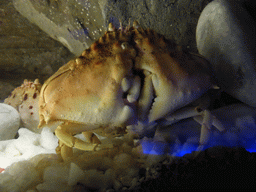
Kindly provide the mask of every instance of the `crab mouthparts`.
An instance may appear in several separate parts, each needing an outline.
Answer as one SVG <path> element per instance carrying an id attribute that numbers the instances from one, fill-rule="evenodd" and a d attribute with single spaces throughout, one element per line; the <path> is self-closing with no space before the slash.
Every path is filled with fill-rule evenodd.
<path id="1" fill-rule="evenodd" d="M 133 77 L 135 78 L 124 77 L 121 83 L 121 85 L 123 93 L 123 99 L 125 104 L 134 103 L 139 99 L 141 86 L 141 78 L 138 76 Z"/>
<path id="2" fill-rule="evenodd" d="M 137 109 L 136 103 L 139 98 L 140 94 L 141 86 L 141 80 L 140 76 L 127 76 L 123 78 L 121 82 L 122 98 L 124 105 L 124 107 L 120 115 L 119 116 L 119 122 L 125 122 L 126 126 L 128 124 L 134 124 L 137 120 L 136 114 L 137 112 L 136 107 Z"/>

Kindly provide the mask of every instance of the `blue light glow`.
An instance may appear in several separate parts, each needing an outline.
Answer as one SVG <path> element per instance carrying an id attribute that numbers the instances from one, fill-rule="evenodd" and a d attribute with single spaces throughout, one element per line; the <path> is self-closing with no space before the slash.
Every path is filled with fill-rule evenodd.
<path id="1" fill-rule="evenodd" d="M 158 142 L 150 140 L 145 140 L 141 143 L 144 154 L 157 155 L 169 154 L 172 155 L 179 157 L 181 157 L 185 155 L 186 154 L 188 154 L 198 150 L 198 145 L 194 144 L 178 144 L 180 145 L 174 144 L 169 144 L 162 142 Z M 251 152 L 256 152 L 256 145 L 255 141 L 249 140 L 251 141 L 248 141 L 241 146 L 233 146 L 227 145 L 228 148 L 229 147 L 242 147 L 246 148 L 247 151 L 253 153 Z M 202 147 L 205 149 L 206 149 L 210 147 L 217 146 L 217 143 L 214 144 L 216 145 L 207 146 Z M 222 145 L 225 146 L 227 146 L 226 145 Z"/>

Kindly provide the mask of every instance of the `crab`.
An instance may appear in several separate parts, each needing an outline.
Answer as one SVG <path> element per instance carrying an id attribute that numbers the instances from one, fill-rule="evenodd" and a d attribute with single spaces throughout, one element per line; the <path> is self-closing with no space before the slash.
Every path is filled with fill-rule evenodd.
<path id="1" fill-rule="evenodd" d="M 74 147 L 82 150 L 93 151 L 101 148 L 101 142 L 94 133 L 106 136 L 113 137 L 124 133 L 127 126 L 139 127 L 142 123 L 144 129 L 164 118 L 171 123 L 187 118 L 197 116 L 196 120 L 202 124 L 202 130 L 200 144 L 207 143 L 209 130 L 213 123 L 220 131 L 224 130 L 220 122 L 210 114 L 208 110 L 201 107 L 185 107 L 199 98 L 210 89 L 216 87 L 206 67 L 207 61 L 202 56 L 185 52 L 179 46 L 152 30 L 143 30 L 135 20 L 132 27 L 128 26 L 124 29 L 121 24 L 118 30 L 110 23 L 107 32 L 87 49 L 83 52 L 81 56 L 67 63 L 45 82 L 41 89 L 39 103 L 39 116 L 40 122 L 38 127 L 51 126 L 55 127 L 55 134 L 59 140 L 59 146 L 56 150 L 64 160 L 73 155 L 72 148 Z M 73 136 L 82 131 L 88 142 L 79 139 Z"/>

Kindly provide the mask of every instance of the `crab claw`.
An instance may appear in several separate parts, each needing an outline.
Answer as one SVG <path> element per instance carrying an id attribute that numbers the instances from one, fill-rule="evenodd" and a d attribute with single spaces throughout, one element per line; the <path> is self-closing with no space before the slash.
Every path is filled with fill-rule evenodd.
<path id="1" fill-rule="evenodd" d="M 144 115 L 146 110 L 149 110 L 148 121 L 151 122 L 163 118 L 178 109 L 183 107 L 197 99 L 209 89 L 212 85 L 210 75 L 204 71 L 204 61 L 197 59 L 197 57 L 188 53 L 184 52 L 174 43 L 166 39 L 162 36 L 151 30 L 144 30 L 140 28 L 135 29 L 135 38 L 136 48 L 138 51 L 138 56 L 135 61 L 135 69 L 143 71 L 145 75 L 144 84 L 142 88 L 142 95 L 146 95 L 146 92 L 148 96 L 140 97 L 139 102 L 141 104 L 143 113 Z M 148 82 L 152 80 L 152 85 Z M 152 100 L 152 94 L 154 97 Z"/>

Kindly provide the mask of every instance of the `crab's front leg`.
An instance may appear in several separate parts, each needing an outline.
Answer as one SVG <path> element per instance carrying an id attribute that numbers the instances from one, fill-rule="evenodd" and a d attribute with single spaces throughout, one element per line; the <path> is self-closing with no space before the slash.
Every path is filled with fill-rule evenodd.
<path id="1" fill-rule="evenodd" d="M 79 125 L 66 122 L 60 125 L 59 125 L 55 131 L 55 135 L 58 137 L 59 141 L 59 145 L 56 150 L 58 154 L 59 152 L 64 160 L 68 158 L 73 156 L 73 150 L 72 148 L 74 147 L 81 150 L 88 151 L 94 151 L 100 142 L 99 140 L 94 138 L 95 136 L 94 134 L 86 133 L 84 134 L 87 138 L 90 141 L 95 142 L 97 143 L 92 143 L 86 142 L 73 136 L 71 136 L 79 130 Z"/>

